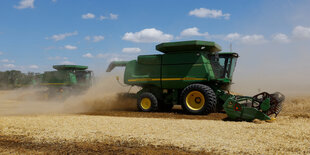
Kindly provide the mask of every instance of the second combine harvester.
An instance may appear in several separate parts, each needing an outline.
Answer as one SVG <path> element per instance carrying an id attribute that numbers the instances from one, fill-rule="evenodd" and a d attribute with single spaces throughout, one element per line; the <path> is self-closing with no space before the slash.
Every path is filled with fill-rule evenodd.
<path id="1" fill-rule="evenodd" d="M 137 94 L 137 106 L 140 111 L 148 112 L 153 111 L 169 111 L 175 105 L 180 104 L 187 113 L 194 114 L 205 114 L 215 112 L 224 109 L 228 116 L 232 119 L 238 119 L 250 121 L 254 119 L 269 120 L 271 115 L 278 115 L 282 108 L 283 95 L 279 93 L 270 94 L 265 92 L 256 95 L 252 97 L 234 95 L 229 92 L 230 85 L 232 84 L 232 78 L 238 56 L 238 54 L 230 52 L 228 53 L 221 52 L 221 47 L 214 42 L 194 40 L 192 41 L 172 42 L 162 43 L 156 46 L 157 50 L 163 53 L 154 55 L 142 55 L 138 56 L 137 60 L 127 61 L 115 61 L 110 64 L 107 70 L 109 73 L 115 66 L 125 66 L 124 83 L 128 85 L 139 86 L 142 88 Z"/>

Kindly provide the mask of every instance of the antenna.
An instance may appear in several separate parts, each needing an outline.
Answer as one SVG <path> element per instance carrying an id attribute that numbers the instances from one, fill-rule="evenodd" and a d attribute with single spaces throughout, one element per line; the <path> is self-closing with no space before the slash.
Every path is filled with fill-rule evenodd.
<path id="1" fill-rule="evenodd" d="M 232 43 L 230 43 L 230 52 L 232 52 Z"/>

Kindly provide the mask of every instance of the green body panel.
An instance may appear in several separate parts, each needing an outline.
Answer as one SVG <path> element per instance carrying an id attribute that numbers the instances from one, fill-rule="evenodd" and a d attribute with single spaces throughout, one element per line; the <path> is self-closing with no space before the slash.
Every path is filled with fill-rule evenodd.
<path id="1" fill-rule="evenodd" d="M 162 61 L 162 55 L 140 55 L 139 57 L 138 55 L 137 61 L 139 64 L 150 65 L 161 65 Z"/>
<path id="2" fill-rule="evenodd" d="M 206 63 L 208 62 L 206 58 L 203 56 L 202 56 L 204 52 L 202 52 L 196 51 L 198 52 L 193 51 L 189 53 L 185 52 L 179 53 L 168 53 L 163 55 L 162 65 L 170 65 L 187 64 L 201 64 Z"/>
<path id="3" fill-rule="evenodd" d="M 70 81 L 71 81 L 69 77 L 68 79 L 67 72 L 69 71 L 47 71 L 49 72 L 44 72 L 44 73 L 41 80 L 41 84 L 45 85 L 50 84 L 56 84 L 54 85 L 58 84 L 61 85 L 61 84 L 65 85 L 69 85 L 71 84 Z"/>
<path id="4" fill-rule="evenodd" d="M 192 83 L 201 83 L 214 79 L 214 75 L 212 69 L 208 60 L 203 56 L 203 52 L 186 52 L 182 53 L 168 53 L 163 55 L 162 70 L 162 88 L 167 89 L 181 89 L 187 86 Z"/>
<path id="5" fill-rule="evenodd" d="M 77 84 L 77 79 L 74 73 L 69 73 L 69 75 L 70 83 L 74 85 Z"/>
<path id="6" fill-rule="evenodd" d="M 161 74 L 161 65 L 155 64 L 145 64 L 137 63 L 136 59 L 132 61 L 129 61 L 126 65 L 125 73 L 124 78 L 124 83 L 131 85 L 141 85 L 139 86 L 148 85 L 152 85 L 157 87 L 161 87 L 161 83 L 160 78 Z"/>

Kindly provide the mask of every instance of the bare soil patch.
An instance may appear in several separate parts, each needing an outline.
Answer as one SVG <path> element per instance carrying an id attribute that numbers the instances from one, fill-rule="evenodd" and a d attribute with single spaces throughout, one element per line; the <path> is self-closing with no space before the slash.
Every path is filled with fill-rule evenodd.
<path id="1" fill-rule="evenodd" d="M 180 155 L 199 154 L 210 154 L 205 152 L 199 151 L 189 151 L 182 148 L 177 147 L 173 146 L 154 146 L 152 145 L 142 146 L 137 143 L 133 142 L 117 141 L 113 143 L 97 142 L 96 141 L 92 142 L 69 142 L 71 143 L 65 141 L 61 142 L 55 142 L 51 143 L 45 142 L 33 142 L 33 140 L 24 136 L 0 136 L 0 152 L 3 154 L 10 154 L 14 153 L 23 154 L 138 154 L 136 155 L 143 154 L 176 154 Z"/>

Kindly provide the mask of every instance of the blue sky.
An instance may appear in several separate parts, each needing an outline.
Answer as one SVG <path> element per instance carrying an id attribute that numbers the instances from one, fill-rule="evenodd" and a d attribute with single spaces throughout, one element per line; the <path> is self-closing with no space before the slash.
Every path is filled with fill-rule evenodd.
<path id="1" fill-rule="evenodd" d="M 229 51 L 229 43 L 233 44 L 233 50 L 239 52 L 241 56 L 238 66 L 239 75 L 252 70 L 264 70 L 261 66 L 273 66 L 275 70 L 280 70 L 280 75 L 285 72 L 285 63 L 298 64 L 290 69 L 308 67 L 308 60 L 299 60 L 303 58 L 308 58 L 307 48 L 310 41 L 310 28 L 309 11 L 310 1 L 294 0 L 237 0 L 233 1 L 221 0 L 210 1 L 206 0 L 197 0 L 193 1 L 185 0 L 149 0 L 145 1 L 133 0 L 115 0 L 111 1 L 93 0 L 0 0 L 0 70 L 16 69 L 25 72 L 31 71 L 36 72 L 41 72 L 52 69 L 53 64 L 77 64 L 86 65 L 97 72 L 104 72 L 108 63 L 113 60 L 128 60 L 133 59 L 140 54 L 156 54 L 155 45 L 161 42 L 169 41 L 190 40 L 194 39 L 215 41 L 221 45 L 224 51 Z M 266 61 L 269 57 L 277 57 L 276 61 Z M 294 53 L 288 49 L 295 50 L 300 49 Z M 250 74 L 257 74 L 254 71 Z"/>

